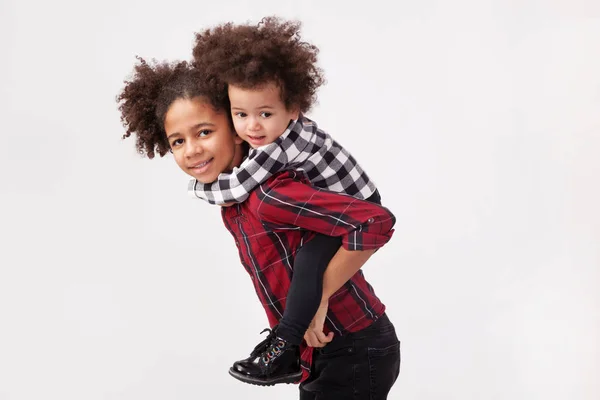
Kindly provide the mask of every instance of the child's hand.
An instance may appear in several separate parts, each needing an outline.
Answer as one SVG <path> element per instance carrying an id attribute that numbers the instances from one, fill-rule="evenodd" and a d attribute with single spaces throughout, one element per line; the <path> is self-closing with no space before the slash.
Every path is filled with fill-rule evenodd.
<path id="1" fill-rule="evenodd" d="M 312 347 L 323 347 L 333 339 L 334 334 L 331 332 L 327 335 L 324 334 L 323 329 L 328 308 L 328 301 L 326 302 L 322 302 L 306 332 L 304 338 L 308 345 Z"/>

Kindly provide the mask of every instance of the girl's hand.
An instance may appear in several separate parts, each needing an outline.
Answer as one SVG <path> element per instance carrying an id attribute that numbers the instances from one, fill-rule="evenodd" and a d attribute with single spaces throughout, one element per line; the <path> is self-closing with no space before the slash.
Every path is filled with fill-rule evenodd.
<path id="1" fill-rule="evenodd" d="M 328 308 L 328 301 L 326 301 L 321 303 L 309 327 L 304 336 L 305 341 L 307 342 L 308 346 L 320 348 L 323 347 L 332 340 L 334 335 L 333 332 L 329 332 L 329 334 L 325 335 L 323 329 Z"/>

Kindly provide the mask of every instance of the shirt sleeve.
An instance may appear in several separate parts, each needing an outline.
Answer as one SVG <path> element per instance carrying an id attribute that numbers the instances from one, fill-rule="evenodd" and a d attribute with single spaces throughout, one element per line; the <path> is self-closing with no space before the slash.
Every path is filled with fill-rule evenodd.
<path id="1" fill-rule="evenodd" d="M 268 180 L 271 176 L 288 168 L 298 167 L 310 157 L 315 149 L 309 145 L 315 136 L 313 130 L 316 129 L 312 123 L 306 124 L 303 117 L 296 120 L 292 120 L 284 133 L 271 144 L 252 150 L 249 155 L 240 166 L 227 173 L 222 173 L 218 176 L 216 181 L 209 184 L 203 184 L 194 179 L 190 180 L 188 190 L 193 197 L 198 197 L 212 204 L 240 203 L 246 200 L 253 191 L 261 184 Z"/>
<path id="2" fill-rule="evenodd" d="M 347 195 L 333 192 L 311 186 L 307 182 L 300 174 L 294 171 L 288 171 L 272 178 L 256 190 L 257 209 L 259 218 L 273 229 L 303 229 L 323 234 L 342 238 L 342 246 L 348 250 L 364 250 L 380 248 L 389 241 L 392 236 L 396 217 L 385 207 Z"/>
<path id="3" fill-rule="evenodd" d="M 189 182 L 189 191 L 193 196 L 205 200 L 211 204 L 239 203 L 244 201 L 249 197 L 250 193 L 274 174 L 286 168 L 288 163 L 287 155 L 281 148 L 278 143 L 275 142 L 262 148 L 252 151 L 239 167 L 234 168 L 230 173 L 220 173 L 217 180 L 209 184 L 203 184 L 194 179 Z"/>

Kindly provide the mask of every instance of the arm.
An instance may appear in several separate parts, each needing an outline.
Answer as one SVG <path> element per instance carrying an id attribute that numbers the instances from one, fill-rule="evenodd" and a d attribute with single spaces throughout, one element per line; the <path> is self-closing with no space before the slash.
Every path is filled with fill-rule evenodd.
<path id="1" fill-rule="evenodd" d="M 308 345 L 314 347 L 322 347 L 332 340 L 333 334 L 324 335 L 323 328 L 328 306 L 328 299 L 354 275 L 377 249 L 388 242 L 393 232 L 392 228 L 396 220 L 391 212 L 382 206 L 346 195 L 338 194 L 312 187 L 302 182 L 293 170 L 275 177 L 256 191 L 258 197 L 261 201 L 257 211 L 262 220 L 276 229 L 287 229 L 299 227 L 323 234 L 342 238 L 342 245 L 330 262 L 323 276 L 323 288 L 321 304 L 305 335 L 305 339 Z"/>
<path id="2" fill-rule="evenodd" d="M 375 252 L 377 250 L 350 251 L 343 248 L 340 248 L 331 260 L 323 276 L 323 291 L 321 303 L 328 303 L 329 298 L 349 280 L 358 271 Z"/>
<path id="3" fill-rule="evenodd" d="M 215 204 L 222 205 L 228 203 L 239 203 L 245 201 L 252 191 L 259 185 L 268 179 L 275 173 L 284 169 L 287 165 L 287 155 L 282 150 L 276 141 L 262 149 L 251 152 L 250 156 L 245 159 L 239 167 L 234 168 L 232 172 L 228 173 L 221 173 L 218 177 L 216 181 L 209 184 L 204 184 L 199 182 L 195 179 L 191 179 L 189 183 L 188 190 L 193 196 L 205 200 L 211 204 Z"/>
<path id="4" fill-rule="evenodd" d="M 326 272 L 323 277 L 323 295 L 321 301 L 322 305 L 324 304 L 326 310 L 329 298 L 349 280 L 357 272 L 358 272 L 370 257 L 374 254 L 376 250 L 367 250 L 350 252 L 340 248 L 336 255 L 331 259 Z M 381 197 L 377 191 L 366 200 L 381 205 Z"/>
<path id="5" fill-rule="evenodd" d="M 335 193 L 308 185 L 305 180 L 301 180 L 301 175 L 293 170 L 278 175 L 259 187 L 255 192 L 260 201 L 257 211 L 262 221 L 274 229 L 287 229 L 298 227 L 329 236 L 341 237 L 343 248 L 350 251 L 363 250 L 375 250 L 388 242 L 392 235 L 395 222 L 395 217 L 388 209 L 383 206 L 342 194 Z"/>
<path id="6" fill-rule="evenodd" d="M 340 248 L 329 264 L 323 276 L 323 292 L 321 302 L 304 336 L 305 342 L 312 347 L 323 347 L 333 339 L 333 331 L 325 335 L 323 329 L 329 305 L 329 298 L 351 278 L 364 264 L 376 250 L 350 251 Z"/>
<path id="7" fill-rule="evenodd" d="M 211 204 L 223 205 L 229 203 L 240 203 L 246 200 L 255 189 L 276 173 L 292 167 L 300 165 L 305 162 L 315 149 L 308 146 L 313 139 L 314 133 L 311 129 L 312 125 L 305 126 L 303 119 L 289 122 L 290 124 L 284 133 L 272 143 L 259 149 L 252 150 L 248 156 L 239 167 L 234 168 L 231 173 L 221 173 L 215 182 L 208 184 L 203 184 L 194 179 L 190 181 L 188 190 L 194 196 L 207 201 Z"/>

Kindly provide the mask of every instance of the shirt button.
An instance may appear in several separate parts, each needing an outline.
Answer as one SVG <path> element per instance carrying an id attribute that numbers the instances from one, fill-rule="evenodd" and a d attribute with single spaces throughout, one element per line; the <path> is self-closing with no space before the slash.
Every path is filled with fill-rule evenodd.
<path id="1" fill-rule="evenodd" d="M 374 222 L 374 217 L 373 219 L 372 217 L 368 219 L 367 223 L 371 224 L 372 223 Z"/>

